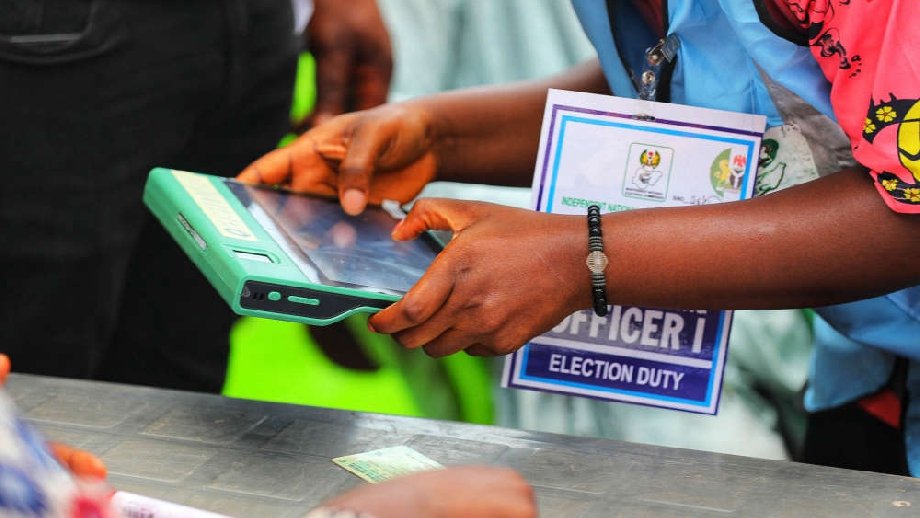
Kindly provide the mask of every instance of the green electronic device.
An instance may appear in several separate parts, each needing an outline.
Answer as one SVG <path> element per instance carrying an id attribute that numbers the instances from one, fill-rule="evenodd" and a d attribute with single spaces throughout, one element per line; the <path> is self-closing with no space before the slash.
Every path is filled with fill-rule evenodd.
<path id="1" fill-rule="evenodd" d="M 422 275 L 443 246 L 428 233 L 413 241 L 395 243 L 389 235 L 402 212 L 397 204 L 369 208 L 357 218 L 346 215 L 335 200 L 292 193 L 274 187 L 246 184 L 215 176 L 160 168 L 151 171 L 145 187 L 143 201 L 237 314 L 323 325 L 338 321 L 357 312 L 375 312 L 400 299 Z"/>

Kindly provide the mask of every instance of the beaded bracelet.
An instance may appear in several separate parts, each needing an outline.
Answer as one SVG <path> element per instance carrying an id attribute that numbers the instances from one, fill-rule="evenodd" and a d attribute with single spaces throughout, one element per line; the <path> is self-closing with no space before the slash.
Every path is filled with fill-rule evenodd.
<path id="1" fill-rule="evenodd" d="M 608 312 L 608 305 L 606 291 L 606 278 L 604 272 L 608 264 L 608 259 L 604 252 L 600 208 L 596 205 L 592 205 L 587 208 L 588 238 L 588 254 L 586 260 L 586 264 L 591 273 L 592 283 L 593 307 L 595 313 L 599 316 L 606 316 Z"/>

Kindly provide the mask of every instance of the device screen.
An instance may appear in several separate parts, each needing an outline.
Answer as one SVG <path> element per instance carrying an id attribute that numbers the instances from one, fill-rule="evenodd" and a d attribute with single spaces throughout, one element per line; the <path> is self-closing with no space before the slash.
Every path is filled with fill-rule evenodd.
<path id="1" fill-rule="evenodd" d="M 328 285 L 364 288 L 374 291 L 405 294 L 423 274 L 442 247 L 426 233 L 414 241 L 398 242 L 391 240 L 390 234 L 397 220 L 381 208 L 369 206 L 361 215 L 354 217 L 345 214 L 336 200 L 300 195 L 266 186 L 243 184 L 227 179 L 226 184 L 241 202 L 278 242 L 280 237 L 287 243 L 280 243 L 308 277 Z"/>

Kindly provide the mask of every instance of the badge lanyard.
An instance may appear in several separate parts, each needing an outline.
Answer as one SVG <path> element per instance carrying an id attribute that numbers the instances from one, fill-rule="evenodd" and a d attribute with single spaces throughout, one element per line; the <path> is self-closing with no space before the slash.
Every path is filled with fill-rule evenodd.
<path id="1" fill-rule="evenodd" d="M 655 101 L 660 80 L 662 76 L 662 69 L 664 65 L 672 65 L 676 56 L 679 45 L 679 39 L 672 34 L 661 39 L 653 46 L 646 49 L 644 62 L 642 70 L 636 79 L 636 89 L 640 99 L 648 101 Z"/>

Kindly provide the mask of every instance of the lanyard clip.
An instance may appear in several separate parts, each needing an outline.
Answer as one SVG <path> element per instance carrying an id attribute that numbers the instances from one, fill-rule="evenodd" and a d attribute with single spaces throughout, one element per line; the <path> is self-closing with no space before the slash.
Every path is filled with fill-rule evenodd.
<path id="1" fill-rule="evenodd" d="M 647 49 L 645 53 L 648 64 L 652 66 L 659 66 L 664 61 L 671 62 L 676 56 L 679 45 L 677 37 L 673 34 L 661 39 L 653 46 Z"/>
<path id="2" fill-rule="evenodd" d="M 645 64 L 639 78 L 638 92 L 640 99 L 654 101 L 655 100 L 661 67 L 665 63 L 670 63 L 675 59 L 679 45 L 678 38 L 673 34 L 661 39 L 653 46 L 645 50 Z"/>

